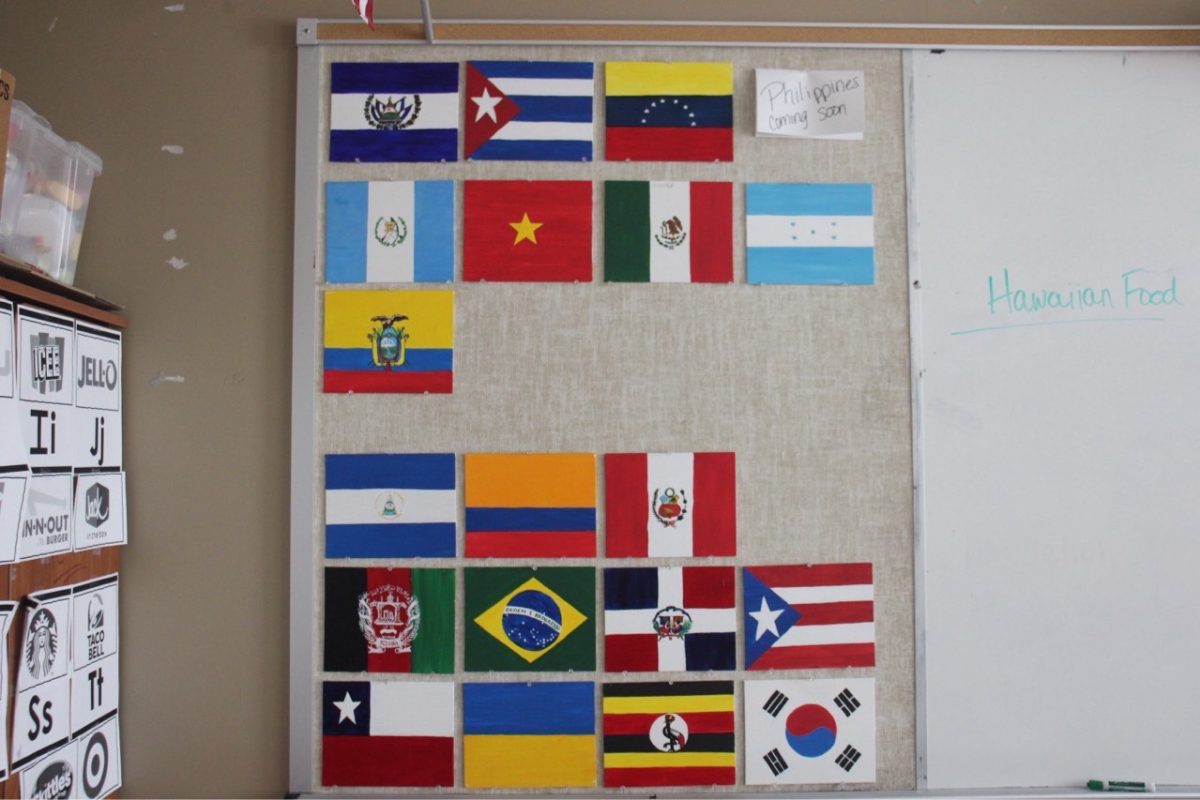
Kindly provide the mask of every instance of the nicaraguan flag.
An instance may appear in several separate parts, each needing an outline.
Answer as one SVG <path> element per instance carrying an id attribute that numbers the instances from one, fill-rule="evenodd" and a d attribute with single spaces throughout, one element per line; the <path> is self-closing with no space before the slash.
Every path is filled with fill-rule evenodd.
<path id="1" fill-rule="evenodd" d="M 362 63 L 332 63 L 331 68 L 330 126 L 330 162 L 432 162 L 457 160 L 458 110 L 458 63 L 400 63 L 366 62 Z"/>
<path id="2" fill-rule="evenodd" d="M 353 182 L 330 182 L 326 184 L 326 281 L 330 283 L 383 283 L 450 282 L 453 278 L 454 246 L 454 198 L 453 181 L 421 181 Z"/>
<path id="3" fill-rule="evenodd" d="M 842 284 L 869 285 L 875 282 L 873 215 L 873 187 L 869 184 L 764 184 L 746 185 L 747 282 L 754 284 Z"/>
<path id="4" fill-rule="evenodd" d="M 466 64 L 465 142 L 464 158 L 479 160 L 591 161 L 593 152 L 593 119 L 594 65 L 583 62 L 474 61 Z"/>

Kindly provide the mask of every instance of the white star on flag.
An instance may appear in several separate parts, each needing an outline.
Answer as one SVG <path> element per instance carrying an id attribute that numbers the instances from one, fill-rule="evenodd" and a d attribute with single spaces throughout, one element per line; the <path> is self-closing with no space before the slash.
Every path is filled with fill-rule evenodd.
<path id="1" fill-rule="evenodd" d="M 756 635 L 755 640 L 761 639 L 765 633 L 769 630 L 772 635 L 778 639 L 779 635 L 776 624 L 776 621 L 783 612 L 784 608 L 773 610 L 770 608 L 765 597 L 760 599 L 760 610 L 748 613 L 757 621 Z"/>
<path id="2" fill-rule="evenodd" d="M 343 700 L 339 701 L 334 701 L 333 704 L 339 710 L 340 714 L 338 723 L 348 720 L 353 724 L 357 726 L 356 713 L 356 708 L 361 705 L 361 701 L 356 701 L 352 699 L 348 690 Z"/>
<path id="3" fill-rule="evenodd" d="M 498 122 L 497 116 L 495 110 L 496 106 L 503 100 L 502 96 L 491 97 L 486 87 L 485 87 L 481 96 L 471 98 L 474 103 L 478 106 L 475 121 L 480 121 L 484 116 L 488 116 L 493 122 Z"/>

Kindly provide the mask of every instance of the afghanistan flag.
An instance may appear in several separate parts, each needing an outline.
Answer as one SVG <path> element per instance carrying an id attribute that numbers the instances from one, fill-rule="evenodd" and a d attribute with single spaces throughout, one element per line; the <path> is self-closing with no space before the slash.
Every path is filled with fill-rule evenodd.
<path id="1" fill-rule="evenodd" d="M 454 636 L 455 582 L 453 569 L 400 568 L 391 569 L 382 567 L 358 568 L 326 567 L 325 572 L 324 633 L 324 670 L 329 671 L 358 672 L 454 673 Z"/>
<path id="2" fill-rule="evenodd" d="M 605 455 L 606 553 L 608 557 L 667 557 L 736 556 L 736 490 L 735 453 L 672 453 L 660 454 L 622 453 Z"/>
<path id="3" fill-rule="evenodd" d="M 382 290 L 357 291 L 329 290 L 324 293 L 324 393 L 452 393 L 453 384 L 454 291 Z"/>
<path id="4" fill-rule="evenodd" d="M 471 61 L 466 64 L 465 144 L 464 158 L 476 160 L 566 161 L 591 161 L 593 145 L 592 109 L 594 86 L 594 66 L 591 62 Z"/>
<path id="5" fill-rule="evenodd" d="M 448 682 L 325 681 L 322 688 L 322 786 L 454 786 L 455 685 Z"/>
<path id="6" fill-rule="evenodd" d="M 669 683 L 605 683 L 603 689 L 604 754 L 604 783 L 605 787 L 727 785 L 735 784 L 734 713 L 733 681 L 688 682 L 676 681 Z"/>
<path id="7" fill-rule="evenodd" d="M 522 683 L 466 683 L 463 687 L 464 718 L 463 723 L 464 781 L 467 788 L 591 787 L 596 785 L 594 683 L 589 682 Z"/>
<path id="8" fill-rule="evenodd" d="M 607 62 L 606 67 L 606 160 L 614 161 L 733 161 L 733 70 L 730 63 L 648 62 Z"/>
<path id="9" fill-rule="evenodd" d="M 465 670 L 470 671 L 592 671 L 595 667 L 595 571 L 591 568 L 576 567 L 508 568 L 469 568 L 465 569 Z"/>
<path id="10" fill-rule="evenodd" d="M 732 670 L 736 668 L 736 639 L 737 621 L 733 567 L 688 566 L 666 567 L 608 568 L 604 570 L 605 671 L 685 671 Z"/>
<path id="11" fill-rule="evenodd" d="M 590 181 L 468 181 L 464 183 L 463 281 L 553 282 L 592 281 L 592 186 Z"/>
<path id="12" fill-rule="evenodd" d="M 448 282 L 453 279 L 454 247 L 454 192 L 453 181 L 421 181 L 326 182 L 326 249 L 325 280 L 330 283 L 378 283 Z"/>
<path id="13" fill-rule="evenodd" d="M 732 184 L 727 182 L 690 182 L 605 181 L 605 279 L 610 282 L 732 283 Z"/>
<path id="14" fill-rule="evenodd" d="M 361 63 L 333 63 L 331 67 L 330 122 L 330 162 L 423 162 L 456 161 L 459 110 L 458 63 L 365 62 Z"/>

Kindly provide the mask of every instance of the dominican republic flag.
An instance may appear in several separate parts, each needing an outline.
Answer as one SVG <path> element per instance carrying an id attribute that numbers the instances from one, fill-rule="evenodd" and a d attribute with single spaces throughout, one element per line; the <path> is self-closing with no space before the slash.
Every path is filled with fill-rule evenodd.
<path id="1" fill-rule="evenodd" d="M 745 649 L 745 668 L 749 670 L 871 667 L 875 665 L 875 641 L 872 563 L 848 563 L 787 566 L 747 567 L 743 569 Z"/>
<path id="2" fill-rule="evenodd" d="M 589 62 L 473 61 L 466 64 L 465 144 L 464 158 L 476 160 L 567 161 L 591 161 L 593 148 L 593 121 L 594 65 Z"/>
<path id="3" fill-rule="evenodd" d="M 370 182 L 330 182 L 326 184 L 326 251 L 325 278 L 328 283 L 383 283 L 450 282 L 453 278 L 454 252 L 454 186 L 452 181 L 374 181 Z"/>
<path id="4" fill-rule="evenodd" d="M 606 159 L 610 161 L 733 161 L 733 70 L 730 63 L 648 62 L 607 62 L 606 67 Z"/>
<path id="5" fill-rule="evenodd" d="M 605 669 L 610 672 L 629 671 L 694 671 L 735 669 L 737 617 L 735 608 L 734 569 L 730 567 L 689 566 L 685 567 L 605 568 Z"/>
<path id="6" fill-rule="evenodd" d="M 605 460 L 606 555 L 611 558 L 736 556 L 736 492 L 735 453 L 719 453 L 607 454 Z"/>
<path id="7" fill-rule="evenodd" d="M 732 184 L 727 182 L 677 182 L 605 181 L 605 279 L 610 282 L 732 283 Z"/>
<path id="8" fill-rule="evenodd" d="M 869 285 L 875 282 L 873 207 L 873 188 L 871 184 L 762 184 L 746 184 L 746 214 L 747 282 L 754 284 L 838 284 Z"/>
<path id="9" fill-rule="evenodd" d="M 869 678 L 848 679 L 786 680 L 747 680 L 744 685 L 745 782 L 750 785 L 871 783 L 875 781 L 876 761 L 874 680 Z"/>
<path id="10" fill-rule="evenodd" d="M 409 786 L 454 786 L 454 734 L 456 715 L 455 684 L 447 682 L 325 681 L 322 687 L 322 786 L 361 786 L 384 787 Z"/>
<path id="11" fill-rule="evenodd" d="M 330 125 L 330 162 L 423 162 L 456 161 L 459 111 L 458 63 L 340 62 L 331 64 Z"/>
<path id="12" fill-rule="evenodd" d="M 453 569 L 326 567 L 325 572 L 324 595 L 324 670 L 342 672 L 450 673 L 454 671 L 455 580 Z"/>
<path id="13" fill-rule="evenodd" d="M 592 278 L 592 186 L 591 181 L 495 181 L 469 180 L 464 183 L 463 281 L 589 282 Z"/>
<path id="14" fill-rule="evenodd" d="M 457 515 L 457 492 L 454 454 L 330 454 L 325 456 L 326 558 L 371 558 L 454 557 L 456 550 Z"/>

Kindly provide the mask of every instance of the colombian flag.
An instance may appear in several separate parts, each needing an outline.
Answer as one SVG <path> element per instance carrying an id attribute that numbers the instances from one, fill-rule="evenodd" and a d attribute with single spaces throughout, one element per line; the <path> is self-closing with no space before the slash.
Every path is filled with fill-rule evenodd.
<path id="1" fill-rule="evenodd" d="M 606 67 L 606 159 L 612 161 L 733 161 L 733 71 L 731 63 L 607 62 Z"/>

